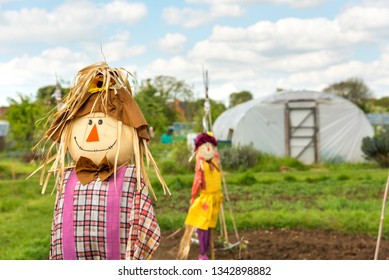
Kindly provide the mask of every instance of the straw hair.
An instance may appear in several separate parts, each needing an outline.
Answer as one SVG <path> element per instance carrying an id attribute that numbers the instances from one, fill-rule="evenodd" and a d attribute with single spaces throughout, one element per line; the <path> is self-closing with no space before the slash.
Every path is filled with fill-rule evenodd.
<path id="1" fill-rule="evenodd" d="M 72 122 L 82 114 L 86 114 L 94 112 L 102 112 L 112 116 L 118 120 L 117 135 L 117 140 L 118 144 L 114 163 L 115 171 L 118 167 L 119 150 L 121 145 L 121 132 L 123 124 L 129 125 L 133 130 L 133 138 L 132 143 L 124 143 L 134 146 L 134 153 L 133 158 L 128 162 L 122 164 L 134 163 L 136 167 L 137 187 L 139 191 L 141 187 L 141 174 L 146 185 L 153 193 L 144 164 L 144 157 L 153 164 L 154 169 L 165 193 L 170 193 L 147 146 L 148 136 L 146 132 L 147 124 L 142 113 L 133 99 L 131 89 L 128 78 L 131 74 L 123 68 L 111 68 L 104 62 L 100 62 L 88 66 L 79 71 L 74 80 L 74 84 L 70 91 L 62 101 L 63 106 L 56 112 L 54 108 L 49 114 L 47 124 L 51 127 L 34 148 L 36 150 L 44 155 L 41 166 L 30 175 L 29 177 L 41 170 L 40 183 L 42 186 L 42 193 L 45 192 L 51 174 L 55 175 L 57 188 L 61 190 L 66 168 L 73 167 L 75 163 L 70 159 L 68 149 L 68 144 L 71 140 Z M 117 111 L 113 112 L 112 108 L 116 109 L 120 107 Z M 116 170 L 113 176 L 116 181 Z M 95 86 L 98 81 L 100 86 Z M 50 168 L 47 167 L 51 164 Z"/>

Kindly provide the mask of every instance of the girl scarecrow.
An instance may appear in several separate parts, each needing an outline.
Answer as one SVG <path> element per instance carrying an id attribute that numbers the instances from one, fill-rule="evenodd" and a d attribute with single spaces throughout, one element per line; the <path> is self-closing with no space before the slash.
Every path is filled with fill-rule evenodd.
<path id="1" fill-rule="evenodd" d="M 128 72 L 121 68 L 111 68 L 104 62 L 88 66 L 78 72 L 74 81 L 74 85 L 62 102 L 62 108 L 50 117 L 52 124 L 41 142 L 47 155 L 42 165 L 41 183 L 44 191 L 51 173 L 56 174 L 56 187 L 57 193 L 51 233 L 50 259 L 149 259 L 160 244 L 160 230 L 148 191 L 152 191 L 145 167 L 144 158 L 151 162 L 162 185 L 165 193 L 169 191 L 148 148 L 147 122 L 133 98 L 128 80 Z M 47 165 L 52 163 L 44 183 L 44 176 Z"/>
<path id="2" fill-rule="evenodd" d="M 221 208 L 223 199 L 222 188 L 222 181 L 221 172 L 219 164 L 219 155 L 216 150 L 217 142 L 215 138 L 210 133 L 200 133 L 195 140 L 195 149 L 196 159 L 195 174 L 193 183 L 189 210 L 185 222 L 185 231 L 181 241 L 177 259 L 186 259 L 189 253 L 191 237 L 196 228 L 200 250 L 199 260 L 207 260 L 208 258 L 206 254 L 209 248 L 210 242 L 212 242 L 213 230 L 216 226 L 219 212 Z M 200 194 L 197 198 L 198 192 Z"/>

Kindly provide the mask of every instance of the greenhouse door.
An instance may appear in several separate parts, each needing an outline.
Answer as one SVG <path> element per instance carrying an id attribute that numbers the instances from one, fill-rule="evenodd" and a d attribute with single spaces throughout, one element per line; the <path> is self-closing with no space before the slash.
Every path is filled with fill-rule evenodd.
<path id="1" fill-rule="evenodd" d="M 285 136 L 286 155 L 297 159 L 307 164 L 315 163 L 319 162 L 319 155 L 318 130 L 317 109 L 316 102 L 312 100 L 298 100 L 294 101 L 287 101 L 285 108 Z"/>

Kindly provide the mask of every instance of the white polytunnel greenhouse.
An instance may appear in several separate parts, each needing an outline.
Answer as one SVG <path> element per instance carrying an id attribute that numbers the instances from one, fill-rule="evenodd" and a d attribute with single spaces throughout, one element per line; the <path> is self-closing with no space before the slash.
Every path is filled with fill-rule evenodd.
<path id="1" fill-rule="evenodd" d="M 351 102 L 337 95 L 320 92 L 308 91 L 289 91 L 287 92 L 276 93 L 240 104 L 225 111 L 217 118 L 213 126 L 214 135 L 219 140 L 230 140 L 233 146 L 253 145 L 257 149 L 262 152 L 279 156 L 288 156 L 296 158 L 307 164 L 326 161 L 337 162 L 360 162 L 365 160 L 361 148 L 363 137 L 370 137 L 374 136 L 374 130 L 363 111 Z"/>

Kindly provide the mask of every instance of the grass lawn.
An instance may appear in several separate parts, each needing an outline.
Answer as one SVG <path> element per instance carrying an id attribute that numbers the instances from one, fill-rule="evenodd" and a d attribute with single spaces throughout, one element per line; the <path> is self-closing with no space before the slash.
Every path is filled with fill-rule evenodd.
<path id="1" fill-rule="evenodd" d="M 344 170 L 323 169 L 319 171 L 298 171 L 283 173 L 278 172 L 238 173 L 225 173 L 230 202 L 225 204 L 227 222 L 230 218 L 228 208 L 233 210 L 234 218 L 238 228 L 243 229 L 268 228 L 299 228 L 332 230 L 347 233 L 365 233 L 373 236 L 377 234 L 382 205 L 383 194 L 387 176 L 387 171 L 382 169 L 357 168 Z M 188 205 L 192 177 L 187 175 L 170 176 L 165 176 L 172 192 L 172 197 L 166 197 L 159 193 L 156 209 L 160 223 L 166 229 L 174 229 L 182 225 Z M 389 221 L 385 219 L 384 230 L 384 238 L 389 238 Z"/>
<path id="2" fill-rule="evenodd" d="M 228 226 L 231 226 L 229 211 L 231 206 L 238 229 L 273 228 L 294 228 L 323 229 L 352 234 L 363 233 L 373 236 L 377 235 L 383 196 L 388 171 L 368 165 L 342 165 L 321 166 L 303 171 L 271 172 L 237 171 L 224 173 L 230 201 L 224 205 Z M 45 195 L 40 194 L 41 188 L 38 183 L 38 174 L 27 181 L 26 176 L 37 166 L 1 159 L 0 167 L 0 259 L 47 259 L 48 255 L 51 221 L 55 196 L 50 194 L 50 187 Z M 193 174 L 189 172 L 185 174 L 165 174 L 164 177 L 172 193 L 171 197 L 164 195 L 155 177 L 150 177 L 158 198 L 155 204 L 155 210 L 162 230 L 182 228 L 189 203 Z M 386 218 L 384 226 L 383 238 L 389 239 L 389 218 Z M 52 181 L 48 186 L 54 186 Z"/>

